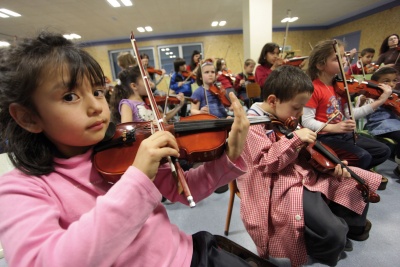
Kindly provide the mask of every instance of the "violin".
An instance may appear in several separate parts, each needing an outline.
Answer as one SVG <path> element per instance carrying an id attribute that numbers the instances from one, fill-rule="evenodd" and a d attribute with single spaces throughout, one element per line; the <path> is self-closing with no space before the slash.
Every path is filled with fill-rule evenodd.
<path id="1" fill-rule="evenodd" d="M 303 56 L 301 57 L 294 57 L 289 59 L 285 59 L 287 60 L 282 64 L 285 65 L 289 65 L 297 67 L 299 67 L 305 59 L 306 59 L 310 56 Z"/>
<path id="2" fill-rule="evenodd" d="M 227 70 L 225 69 L 221 71 L 221 73 L 222 75 L 227 77 L 233 82 L 235 82 L 236 79 L 232 73 L 231 70 Z"/>
<path id="3" fill-rule="evenodd" d="M 364 72 L 368 74 L 375 72 L 378 68 L 379 70 L 379 66 L 374 64 L 368 64 L 364 66 Z"/>
<path id="4" fill-rule="evenodd" d="M 231 106 L 231 102 L 230 101 L 227 97 L 226 95 L 226 91 L 223 87 L 223 86 L 219 84 L 217 86 L 215 83 L 209 86 L 209 91 L 214 95 L 218 97 L 220 101 L 223 105 L 223 106 L 227 107 Z"/>
<path id="5" fill-rule="evenodd" d="M 163 74 L 162 70 L 158 69 L 156 69 L 153 67 L 148 66 L 147 68 L 147 72 L 150 74 L 156 74 L 161 75 Z"/>
<path id="6" fill-rule="evenodd" d="M 199 114 L 186 117 L 181 117 L 180 121 L 172 124 L 166 125 L 166 129 L 175 135 L 179 149 L 179 159 L 184 159 L 191 163 L 196 162 L 207 162 L 219 158 L 225 150 L 225 145 L 228 134 L 234 119 L 218 119 L 216 116 L 208 114 Z M 116 125 L 110 123 L 106 136 L 102 141 L 94 147 L 94 156 L 93 161 L 96 168 L 100 173 L 104 179 L 111 183 L 116 183 L 134 161 L 137 152 L 142 141 L 151 135 L 153 128 L 153 122 L 149 121 L 147 122 L 127 122 Z M 270 119 L 265 116 L 259 117 L 249 118 L 250 124 L 269 123 Z M 166 164 L 166 159 L 161 162 Z"/>
<path id="7" fill-rule="evenodd" d="M 166 101 L 171 104 L 180 104 L 180 100 L 178 99 L 177 95 L 169 95 L 168 97 L 166 96 L 160 96 L 156 95 L 158 96 L 154 96 L 155 102 L 156 100 L 157 105 L 164 105 Z M 195 105 L 198 101 L 198 100 L 188 97 L 184 97 L 185 100 L 193 102 Z M 144 97 L 144 102 L 148 105 L 150 105 L 150 101 L 148 97 Z"/>
<path id="8" fill-rule="evenodd" d="M 181 72 L 183 77 L 187 79 L 191 78 L 195 80 L 196 80 L 196 76 L 193 72 L 185 71 L 187 70 Z"/>
<path id="9" fill-rule="evenodd" d="M 309 163 L 315 168 L 319 171 L 326 173 L 332 171 L 336 166 L 338 164 L 349 172 L 351 176 L 357 183 L 356 188 L 360 191 L 364 201 L 367 202 L 376 203 L 380 201 L 380 196 L 375 193 L 370 191 L 368 186 L 362 178 L 355 173 L 339 159 L 334 151 L 323 143 L 319 141 L 315 141 L 314 143 L 307 144 L 301 152 L 303 153 L 307 152 L 306 154 L 309 159 Z M 275 133 L 278 141 L 284 136 L 290 140 L 293 136 L 293 131 L 297 128 L 298 122 L 297 118 L 292 117 L 283 122 L 276 119 L 271 120 L 272 129 Z"/>
<path id="10" fill-rule="evenodd" d="M 253 82 L 255 82 L 255 76 L 252 74 L 248 74 L 248 75 L 244 77 L 246 77 L 246 81 Z"/>
<path id="11" fill-rule="evenodd" d="M 363 94 L 368 98 L 377 99 L 382 95 L 383 91 L 378 85 L 377 83 L 370 81 L 365 81 L 359 82 L 355 79 L 351 77 L 347 77 L 346 80 L 348 88 L 350 94 Z M 393 111 L 396 115 L 400 116 L 400 100 L 398 94 L 392 93 L 391 95 L 385 102 L 382 106 L 387 108 Z M 345 93 L 345 87 L 343 81 L 336 79 L 334 85 L 335 90 L 339 95 L 343 96 Z"/>

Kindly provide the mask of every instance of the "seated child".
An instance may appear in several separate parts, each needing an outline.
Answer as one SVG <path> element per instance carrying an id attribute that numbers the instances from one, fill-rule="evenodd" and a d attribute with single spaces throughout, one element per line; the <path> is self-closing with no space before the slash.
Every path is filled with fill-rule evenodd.
<path id="1" fill-rule="evenodd" d="M 379 66 L 371 63 L 375 53 L 375 50 L 372 48 L 366 48 L 362 50 L 360 55 L 361 57 L 356 63 L 352 64 L 350 68 L 348 69 L 347 74 L 350 75 L 370 74 L 374 73 Z M 364 67 L 364 72 L 363 70 Z"/>
<path id="2" fill-rule="evenodd" d="M 265 258 L 290 258 L 292 266 L 300 266 L 307 262 L 307 254 L 325 264 L 334 266 L 343 251 L 352 249 L 350 240 L 345 237 L 361 241 L 368 239 L 371 223 L 366 219 L 369 203 L 365 203 L 360 191 L 356 188 L 357 182 L 350 178 L 348 170 L 338 165 L 331 172 L 323 173 L 313 168 L 305 157 L 304 147 L 308 144 L 316 141 L 316 133 L 306 128 L 297 129 L 278 140 L 278 134 L 263 125 L 251 125 L 242 155 L 248 166 L 248 172 L 237 179 L 238 187 L 241 194 L 241 217 L 246 228 L 256 245 L 259 255 Z M 312 82 L 301 69 L 291 66 L 282 66 L 269 75 L 262 89 L 263 102 L 253 104 L 247 115 L 259 116 L 264 115 L 283 123 L 293 117 L 300 120 L 304 106 L 310 98 L 314 90 Z M 352 166 L 351 170 L 364 179 L 370 190 L 375 193 L 380 183 L 381 176 Z"/>
<path id="3" fill-rule="evenodd" d="M 158 131 L 141 142 L 133 163 L 115 184 L 108 183 L 100 175 L 93 163 L 93 146 L 103 140 L 110 121 L 110 112 L 104 96 L 104 74 L 99 64 L 86 52 L 59 34 L 41 32 L 37 38 L 22 39 L 2 53 L 5 60 L 0 60 L 0 121 L 1 137 L 8 141 L 2 143 L 16 169 L 0 177 L 0 239 L 5 252 L 5 258 L 9 266 L 219 266 L 251 266 L 248 262 L 218 247 L 215 236 L 203 231 L 192 235 L 186 234 L 170 223 L 166 210 L 160 201 L 163 194 L 172 200 L 187 204 L 185 196 L 179 194 L 169 164 L 160 165 L 161 159 L 169 156 L 178 157 L 179 149 L 175 138 L 170 132 Z M 196 202 L 210 195 L 214 189 L 234 179 L 248 170 L 240 155 L 248 132 L 249 122 L 237 98 L 232 94 L 235 117 L 227 142 L 226 152 L 219 158 L 189 171 L 184 174 Z"/>

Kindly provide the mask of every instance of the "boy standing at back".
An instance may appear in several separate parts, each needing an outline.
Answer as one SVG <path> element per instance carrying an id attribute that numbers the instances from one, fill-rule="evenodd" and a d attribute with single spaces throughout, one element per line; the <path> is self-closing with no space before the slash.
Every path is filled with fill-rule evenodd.
<path id="1" fill-rule="evenodd" d="M 299 266 L 306 263 L 308 255 L 325 264 L 335 266 L 342 252 L 352 250 L 352 243 L 347 238 L 361 241 L 368 238 L 371 224 L 367 219 L 368 205 L 356 187 L 357 182 L 350 178 L 348 170 L 338 165 L 328 173 L 319 172 L 310 165 L 304 150 L 305 146 L 316 141 L 316 133 L 306 128 L 285 129 L 289 132 L 282 131 L 285 135 L 278 139 L 278 134 L 265 125 L 252 125 L 250 129 L 242 156 L 248 165 L 248 172 L 236 180 L 241 194 L 241 217 L 246 228 L 256 245 L 259 255 L 265 258 L 290 258 L 292 266 Z M 291 66 L 282 66 L 270 74 L 263 87 L 261 95 L 263 102 L 253 104 L 247 115 L 260 116 L 264 115 L 281 122 L 283 126 L 288 119 L 300 119 L 304 107 L 310 98 L 314 89 L 310 79 L 301 69 Z M 352 166 L 351 170 L 364 179 L 371 192 L 375 192 L 381 182 L 381 176 Z"/>

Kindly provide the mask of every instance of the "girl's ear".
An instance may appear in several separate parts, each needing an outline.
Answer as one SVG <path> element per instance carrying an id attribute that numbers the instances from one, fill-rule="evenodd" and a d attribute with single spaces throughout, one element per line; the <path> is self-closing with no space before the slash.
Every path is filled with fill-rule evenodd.
<path id="1" fill-rule="evenodd" d="M 130 83 L 130 87 L 135 93 L 137 91 L 137 87 L 136 83 Z"/>
<path id="2" fill-rule="evenodd" d="M 40 120 L 37 115 L 32 112 L 32 111 L 21 105 L 16 103 L 12 103 L 9 107 L 9 112 L 10 114 L 17 123 L 20 126 L 26 130 L 32 133 L 39 133 L 43 130 L 40 124 Z"/>

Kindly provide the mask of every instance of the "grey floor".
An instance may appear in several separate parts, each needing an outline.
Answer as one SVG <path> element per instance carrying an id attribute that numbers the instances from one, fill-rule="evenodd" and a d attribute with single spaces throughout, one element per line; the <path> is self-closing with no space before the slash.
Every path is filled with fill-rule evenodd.
<path id="1" fill-rule="evenodd" d="M 388 178 L 389 182 L 386 190 L 377 192 L 381 195 L 381 201 L 375 204 L 371 204 L 368 217 L 373 224 L 369 239 L 363 242 L 359 242 L 353 241 L 354 250 L 351 252 L 343 253 L 342 258 L 336 266 L 341 267 L 356 266 L 371 267 L 375 266 L 384 267 L 400 266 L 400 255 L 399 251 L 400 241 L 400 231 L 397 224 L 400 220 L 400 180 L 396 178 L 392 171 L 397 165 L 391 161 L 388 161 L 378 167 L 377 171 Z M 227 209 L 229 196 L 229 191 L 222 194 L 213 194 L 208 198 L 197 204 L 197 207 L 191 209 L 179 203 L 171 204 L 166 205 L 172 223 L 176 224 L 184 231 L 190 234 L 204 230 L 219 235 L 223 235 Z M 236 197 L 231 221 L 230 232 L 228 238 L 238 243 L 256 253 L 255 245 L 246 231 L 240 218 L 239 211 L 239 204 L 240 200 Z M 279 266 L 290 266 L 288 259 L 271 259 Z M 319 263 L 314 263 L 310 260 L 305 266 L 327 266 Z M 1 258 L 0 263 L 0 267 L 7 267 L 5 260 Z"/>

